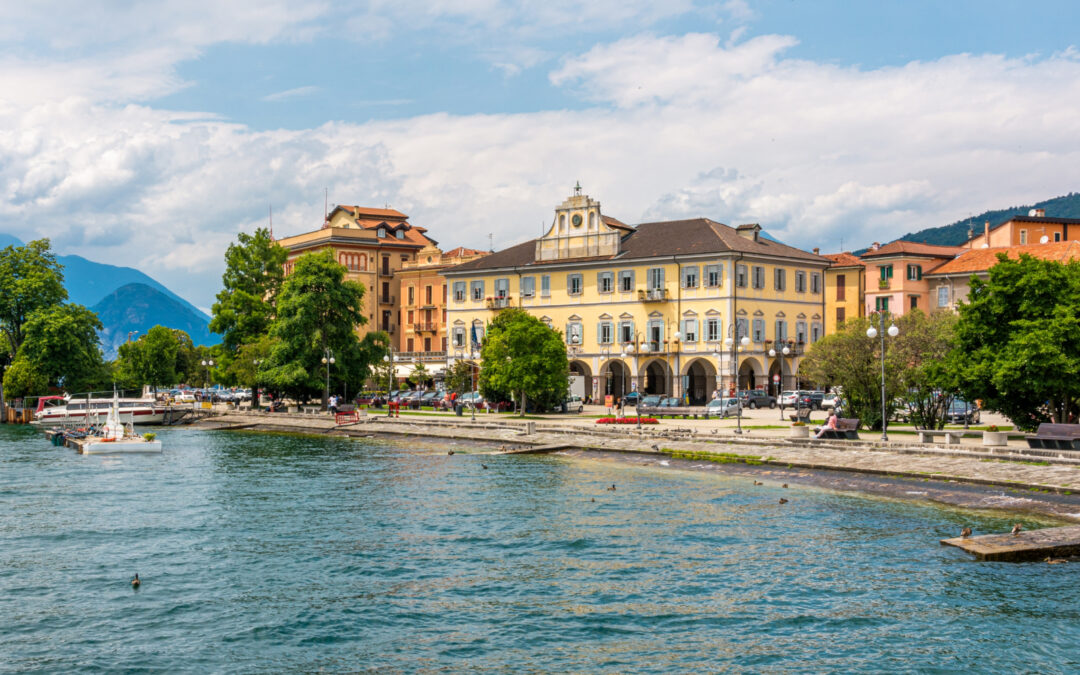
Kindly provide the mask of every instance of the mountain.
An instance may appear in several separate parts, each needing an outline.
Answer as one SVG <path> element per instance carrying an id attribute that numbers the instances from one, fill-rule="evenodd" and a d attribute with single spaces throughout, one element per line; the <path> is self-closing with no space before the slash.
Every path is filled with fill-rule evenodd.
<path id="1" fill-rule="evenodd" d="M 1010 218 L 1017 215 L 1026 215 L 1031 208 L 1045 208 L 1047 217 L 1070 218 L 1080 218 L 1080 193 L 1069 193 L 1068 195 L 1057 197 L 1031 205 L 1009 207 L 1005 209 L 993 210 L 944 226 L 929 228 L 905 235 L 899 239 L 941 245 L 961 245 L 967 241 L 969 226 L 977 234 L 983 232 L 984 222 L 989 221 L 992 228 L 1005 222 Z"/>
<path id="2" fill-rule="evenodd" d="M 0 233 L 0 249 L 5 248 L 9 246 L 22 246 L 23 242 L 12 236 L 4 233 Z"/>
<path id="3" fill-rule="evenodd" d="M 104 327 L 100 334 L 102 347 L 108 359 L 114 358 L 119 346 L 127 340 L 129 331 L 138 331 L 138 335 L 143 335 L 156 324 L 186 331 L 195 344 L 217 344 L 221 339 L 209 332 L 205 316 L 190 309 L 190 305 L 183 303 L 147 284 L 139 283 L 129 283 L 111 292 L 91 308 L 98 316 Z"/>
<path id="4" fill-rule="evenodd" d="M 76 255 L 57 256 L 58 261 L 64 268 L 65 285 L 68 291 L 70 301 L 90 307 L 100 302 L 110 293 L 125 285 L 138 284 L 148 286 L 185 307 L 187 311 L 199 317 L 206 323 L 211 319 L 195 307 L 146 274 L 136 269 L 95 262 Z"/>

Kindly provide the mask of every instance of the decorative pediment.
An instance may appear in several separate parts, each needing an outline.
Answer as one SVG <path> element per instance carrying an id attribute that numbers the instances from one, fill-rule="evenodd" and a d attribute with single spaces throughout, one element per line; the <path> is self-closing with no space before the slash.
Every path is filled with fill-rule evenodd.
<path id="1" fill-rule="evenodd" d="M 689 309 L 683 312 L 683 316 L 688 317 L 692 317 L 697 316 L 697 312 L 691 309 Z"/>
<path id="2" fill-rule="evenodd" d="M 762 310 L 758 309 L 754 312 L 754 316 L 757 317 L 764 316 L 764 312 Z"/>
<path id="3" fill-rule="evenodd" d="M 779 311 L 775 314 L 776 318 L 786 318 L 785 312 L 784 314 L 783 310 Z"/>
<path id="4" fill-rule="evenodd" d="M 797 316 L 796 318 L 799 319 L 806 319 L 806 317 L 805 313 L 800 312 Z"/>
<path id="5" fill-rule="evenodd" d="M 575 314 L 571 315 L 568 319 L 568 321 L 581 321 L 581 317 Z"/>
<path id="6" fill-rule="evenodd" d="M 633 315 L 631 313 L 625 312 L 621 314 L 620 314 L 619 318 L 623 320 L 631 320 L 633 319 Z"/>
<path id="7" fill-rule="evenodd" d="M 720 316 L 721 314 L 722 313 L 715 309 L 710 309 L 706 311 L 706 315 L 709 316 Z"/>
<path id="8" fill-rule="evenodd" d="M 816 321 L 820 321 L 821 318 L 819 314 L 815 314 L 812 316 L 812 320 Z"/>
<path id="9" fill-rule="evenodd" d="M 612 316 L 609 314 L 605 313 L 602 314 L 598 317 L 602 320 L 611 320 Z"/>
<path id="10" fill-rule="evenodd" d="M 453 325 L 456 326 L 464 326 L 465 324 L 464 320 L 459 319 L 454 321 Z"/>
<path id="11" fill-rule="evenodd" d="M 743 316 L 747 315 L 747 313 L 745 309 L 740 309 L 737 311 L 737 315 L 739 316 Z"/>
<path id="12" fill-rule="evenodd" d="M 663 313 L 659 311 L 653 311 L 648 314 L 650 319 L 662 319 L 663 317 Z"/>
<path id="13" fill-rule="evenodd" d="M 551 227 L 536 243 L 535 261 L 544 261 L 597 256 L 617 256 L 620 251 L 621 236 L 632 229 L 616 220 L 602 216 L 599 202 L 582 193 L 581 185 L 575 185 L 573 194 L 555 209 L 555 214 Z"/>

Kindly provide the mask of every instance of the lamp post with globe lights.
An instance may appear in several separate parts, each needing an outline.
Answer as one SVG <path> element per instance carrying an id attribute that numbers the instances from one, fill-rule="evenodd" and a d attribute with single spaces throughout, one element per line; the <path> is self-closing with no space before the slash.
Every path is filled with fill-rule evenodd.
<path id="1" fill-rule="evenodd" d="M 892 323 L 887 330 L 884 328 L 885 312 L 879 312 L 878 317 L 879 328 L 875 328 L 872 324 L 865 333 L 871 340 L 880 336 L 881 346 L 880 358 L 881 362 L 881 401 L 882 423 L 882 441 L 887 441 L 887 421 L 886 398 L 885 365 L 885 335 L 887 332 L 890 337 L 896 337 L 900 330 Z"/>
<path id="2" fill-rule="evenodd" d="M 209 390 L 211 382 L 210 369 L 215 365 L 213 359 L 203 359 L 200 364 L 204 367 L 206 373 L 206 377 L 204 381 L 204 386 L 207 390 L 207 392 L 211 406 L 213 405 L 213 394 Z"/>
<path id="3" fill-rule="evenodd" d="M 325 367 L 325 375 L 324 398 L 323 396 L 324 404 L 329 410 L 329 372 L 330 366 L 336 362 L 336 360 L 331 349 L 329 348 L 324 348 L 324 355 L 321 360 Z"/>
<path id="4" fill-rule="evenodd" d="M 737 428 L 734 433 L 741 435 L 743 432 L 741 428 L 742 404 L 738 394 L 738 365 L 737 350 L 740 345 L 744 349 L 750 345 L 750 339 L 746 336 L 742 337 L 737 341 L 730 336 L 724 340 L 726 346 L 731 349 L 732 373 L 734 393 L 737 406 Z M 736 334 L 734 323 L 732 329 L 733 334 Z"/>
<path id="5" fill-rule="evenodd" d="M 782 349 L 778 351 L 774 348 L 769 349 L 769 357 L 775 357 L 780 353 L 780 379 L 777 398 L 782 400 L 783 389 L 784 357 L 789 355 L 791 352 L 790 348 L 785 344 Z M 782 403 L 779 405 L 780 411 L 780 420 L 783 421 L 784 411 L 784 407 Z"/>
<path id="6" fill-rule="evenodd" d="M 388 347 L 388 353 L 382 357 L 385 364 L 387 364 L 388 370 L 387 409 L 387 416 L 392 418 L 391 398 L 391 394 L 396 366 L 392 365 L 398 361 L 398 357 L 392 354 L 392 347 Z"/>

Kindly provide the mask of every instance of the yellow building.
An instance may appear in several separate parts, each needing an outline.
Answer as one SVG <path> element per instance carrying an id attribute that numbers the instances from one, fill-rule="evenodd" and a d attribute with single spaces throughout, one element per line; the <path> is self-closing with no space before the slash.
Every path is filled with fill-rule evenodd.
<path id="1" fill-rule="evenodd" d="M 864 305 L 866 274 L 866 267 L 863 261 L 849 252 L 836 253 L 823 256 L 832 262 L 825 274 L 825 334 L 831 334 L 848 319 L 864 316 Z"/>
<path id="2" fill-rule="evenodd" d="M 703 218 L 646 223 L 633 227 L 602 214 L 600 203 L 582 194 L 579 188 L 557 208 L 551 228 L 540 238 L 443 271 L 449 285 L 448 316 L 448 358 L 470 358 L 470 352 L 478 349 L 488 322 L 504 307 L 520 307 L 564 333 L 573 372 L 585 377 L 587 394 L 600 401 L 606 393 L 617 397 L 632 390 L 683 397 L 696 404 L 706 401 L 716 389 L 729 390 L 738 371 L 739 388 L 767 388 L 773 391 L 793 387 L 805 345 L 824 335 L 824 275 L 830 260 L 765 238 L 757 224 L 732 227 Z M 745 335 L 749 342 L 733 359 L 729 339 L 738 324 L 737 346 Z M 789 346 L 790 355 L 774 354 L 783 346 Z"/>
<path id="3" fill-rule="evenodd" d="M 401 332 L 400 279 L 394 275 L 404 264 L 416 262 L 418 252 L 435 245 L 425 234 L 425 228 L 408 224 L 408 216 L 395 210 L 339 205 L 330 213 L 321 229 L 282 239 L 277 242 L 289 251 L 285 267 L 286 276 L 291 273 L 298 257 L 306 253 L 328 249 L 332 250 L 335 258 L 347 268 L 347 279 L 361 282 L 367 290 L 364 300 L 364 309 L 368 316 L 368 323 L 358 329 L 361 335 L 374 330 L 381 330 L 390 334 L 395 351 L 400 351 Z"/>

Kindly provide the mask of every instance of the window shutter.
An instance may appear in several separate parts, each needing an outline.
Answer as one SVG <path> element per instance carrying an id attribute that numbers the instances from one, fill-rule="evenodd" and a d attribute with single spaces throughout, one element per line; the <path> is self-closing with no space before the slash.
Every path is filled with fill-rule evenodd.
<path id="1" fill-rule="evenodd" d="M 603 323 L 601 322 L 597 324 L 597 344 L 603 344 Z"/>

